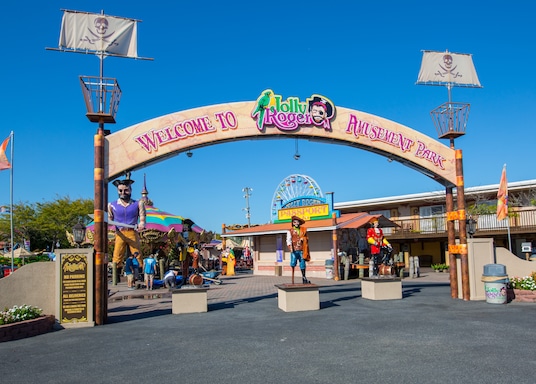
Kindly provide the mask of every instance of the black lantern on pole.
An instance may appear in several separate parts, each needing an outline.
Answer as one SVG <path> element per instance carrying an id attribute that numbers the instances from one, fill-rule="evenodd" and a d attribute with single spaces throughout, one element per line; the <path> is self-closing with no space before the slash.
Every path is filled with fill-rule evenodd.
<path id="1" fill-rule="evenodd" d="M 473 238 L 473 236 L 476 232 L 476 219 L 475 221 L 472 217 L 468 217 L 470 218 L 466 220 L 467 228 L 467 233 L 468 233 L 470 238 Z"/>
<path id="2" fill-rule="evenodd" d="M 86 229 L 86 227 L 79 221 L 72 229 L 74 240 L 77 244 L 78 247 L 80 247 L 80 244 L 84 241 Z"/>

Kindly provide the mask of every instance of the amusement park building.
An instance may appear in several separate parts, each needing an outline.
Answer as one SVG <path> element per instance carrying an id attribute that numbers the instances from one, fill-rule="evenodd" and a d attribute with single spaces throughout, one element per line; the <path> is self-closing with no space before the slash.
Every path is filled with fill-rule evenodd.
<path id="1" fill-rule="evenodd" d="M 393 228 L 387 228 L 384 232 L 392 244 L 401 251 L 408 252 L 413 256 L 420 256 L 421 265 L 427 266 L 433 263 L 448 263 L 445 194 L 445 190 L 414 194 L 345 202 L 334 204 L 335 208 L 343 213 L 366 211 L 372 214 L 381 214 L 398 225 Z M 498 184 L 466 188 L 465 193 L 467 219 L 473 221 L 473 225 L 467 225 L 468 237 L 493 238 L 495 245 L 508 248 L 510 243 L 512 252 L 525 260 L 526 254 L 522 252 L 521 243 L 531 242 L 536 246 L 536 180 L 529 180 L 508 183 L 509 207 L 509 218 L 498 222 L 496 212 Z M 456 232 L 458 227 L 456 222 Z"/>
<path id="2" fill-rule="evenodd" d="M 384 233 L 396 252 L 403 252 L 406 260 L 411 256 L 419 256 L 421 266 L 425 267 L 437 263 L 448 263 L 448 242 L 446 225 L 445 190 L 398 196 L 334 203 L 334 207 L 340 214 L 338 218 L 308 221 L 305 225 L 308 229 L 312 261 L 308 263 L 308 275 L 312 277 L 325 277 L 325 260 L 333 258 L 333 248 L 339 248 L 344 251 L 357 246 L 360 228 L 366 228 L 372 217 L 380 217 L 380 223 L 384 228 Z M 507 220 L 498 221 L 494 212 L 499 185 L 493 185 L 465 188 L 465 195 L 467 216 L 474 224 L 468 226 L 468 237 L 494 238 L 494 245 L 509 248 L 510 243 L 512 252 L 522 259 L 529 258 L 522 250 L 521 244 L 529 242 L 536 246 L 536 180 L 508 183 L 509 202 L 509 216 Z M 224 231 L 222 237 L 248 237 L 253 241 L 254 273 L 265 275 L 277 274 L 290 275 L 291 271 L 289 265 L 290 254 L 285 246 L 285 236 L 290 223 L 277 223 Z"/>

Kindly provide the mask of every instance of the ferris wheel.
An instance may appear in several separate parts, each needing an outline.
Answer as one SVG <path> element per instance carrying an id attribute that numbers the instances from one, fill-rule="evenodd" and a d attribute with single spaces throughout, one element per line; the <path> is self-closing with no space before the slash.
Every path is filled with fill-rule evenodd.
<path id="1" fill-rule="evenodd" d="M 321 199 L 324 197 L 320 187 L 315 180 L 308 176 L 299 174 L 292 174 L 281 181 L 275 190 L 272 201 L 271 212 L 272 217 L 277 217 L 278 200 L 282 202 L 282 206 L 291 201 L 300 198 L 304 198 L 311 197 L 317 199 Z"/>

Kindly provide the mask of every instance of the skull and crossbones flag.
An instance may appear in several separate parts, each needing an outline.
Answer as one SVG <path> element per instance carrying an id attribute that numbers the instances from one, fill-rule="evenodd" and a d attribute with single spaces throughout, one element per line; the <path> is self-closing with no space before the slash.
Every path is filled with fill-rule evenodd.
<path id="1" fill-rule="evenodd" d="M 114 55 L 137 58 L 137 20 L 123 18 L 101 14 L 97 14 L 75 11 L 64 10 L 60 35 L 59 44 L 60 49 L 71 49 L 77 51 L 103 52 Z"/>
<path id="2" fill-rule="evenodd" d="M 482 87 L 479 81 L 472 59 L 472 55 L 468 54 L 452 53 L 447 51 L 443 52 L 429 51 L 423 51 L 423 55 L 421 67 L 418 77 L 417 84 L 422 85 L 445 85 L 480 88 Z"/>

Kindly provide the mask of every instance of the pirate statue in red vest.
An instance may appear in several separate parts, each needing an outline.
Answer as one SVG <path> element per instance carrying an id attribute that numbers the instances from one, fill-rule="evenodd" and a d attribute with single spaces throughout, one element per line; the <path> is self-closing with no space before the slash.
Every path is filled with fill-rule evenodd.
<path id="1" fill-rule="evenodd" d="M 114 252 L 113 253 L 113 262 L 118 265 L 123 263 L 127 246 L 129 247 L 132 254 L 138 253 L 138 262 L 142 264 L 139 235 L 137 231 L 145 229 L 146 213 L 145 204 L 143 199 L 138 201 L 131 198 L 132 189 L 131 184 L 135 182 L 129 178 L 122 180 L 116 180 L 112 183 L 117 187 L 119 198 L 115 201 L 108 204 L 108 215 L 110 220 L 115 222 L 116 231 Z"/>
<path id="2" fill-rule="evenodd" d="M 302 280 L 303 284 L 310 284 L 310 281 L 306 277 L 306 261 L 310 261 L 307 232 L 306 228 L 302 225 L 306 222 L 298 216 L 292 216 L 292 227 L 287 233 L 286 242 L 288 247 L 291 252 L 291 258 L 290 263 L 292 270 L 292 282 L 294 285 L 294 271 L 298 261 L 302 275 Z"/>
<path id="3" fill-rule="evenodd" d="M 368 228 L 367 233 L 367 241 L 370 246 L 370 253 L 374 263 L 374 275 L 378 275 L 378 272 L 380 261 L 387 264 L 387 259 L 385 256 L 381 256 L 385 249 L 391 249 L 391 245 L 385 238 L 382 230 L 379 226 L 379 222 L 378 218 L 373 218 L 370 222 L 372 227 Z M 383 254 L 388 256 L 388 253 Z"/>

